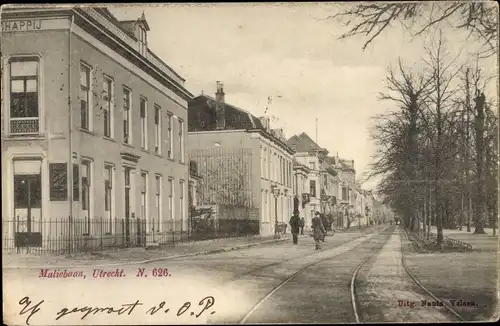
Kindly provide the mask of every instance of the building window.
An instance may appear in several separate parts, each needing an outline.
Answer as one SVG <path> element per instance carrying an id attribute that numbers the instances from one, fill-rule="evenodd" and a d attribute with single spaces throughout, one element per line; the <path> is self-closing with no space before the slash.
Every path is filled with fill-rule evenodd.
<path id="1" fill-rule="evenodd" d="M 264 178 L 267 178 L 267 148 L 264 148 L 263 159 L 263 174 Z"/>
<path id="2" fill-rule="evenodd" d="M 184 121 L 180 119 L 178 120 L 179 124 L 179 129 L 178 133 L 179 137 L 179 153 L 181 157 L 179 161 L 184 162 L 184 139 Z"/>
<path id="3" fill-rule="evenodd" d="M 104 130 L 104 136 L 107 137 L 112 138 L 114 133 L 113 131 L 114 111 L 113 113 L 114 103 L 114 89 L 113 80 L 108 77 L 104 77 L 103 84 L 103 99 L 104 103 L 102 111 L 103 116 Z"/>
<path id="4" fill-rule="evenodd" d="M 112 234 L 113 232 L 112 228 L 112 224 L 114 212 L 114 196 L 113 179 L 114 167 L 111 165 L 104 165 L 104 193 L 105 215 L 106 220 L 105 229 L 106 234 Z"/>
<path id="5" fill-rule="evenodd" d="M 36 57 L 18 57 L 10 59 L 10 133 L 15 134 L 35 134 L 40 132 L 40 116 L 39 83 L 39 59 Z"/>
<path id="6" fill-rule="evenodd" d="M 139 52 L 144 56 L 148 55 L 147 54 L 147 40 L 146 31 L 143 27 L 139 27 Z"/>
<path id="7" fill-rule="evenodd" d="M 342 200 L 344 201 L 348 201 L 348 188 L 344 186 L 342 188 Z"/>
<path id="8" fill-rule="evenodd" d="M 144 97 L 140 97 L 140 111 L 141 131 L 141 148 L 146 149 L 148 148 L 148 141 L 147 132 L 148 134 L 147 127 L 147 101 Z"/>
<path id="9" fill-rule="evenodd" d="M 132 168 L 128 167 L 124 167 L 124 198 L 125 218 L 126 220 L 130 218 L 132 213 L 132 195 L 133 195 L 131 191 L 132 187 Z"/>
<path id="10" fill-rule="evenodd" d="M 127 88 L 123 87 L 123 133 L 124 143 L 129 144 L 131 144 L 132 139 L 131 126 L 130 109 L 131 111 L 131 91 Z"/>
<path id="11" fill-rule="evenodd" d="M 141 218 L 145 220 L 147 220 L 147 216 L 148 212 L 147 207 L 147 190 L 148 186 L 147 181 L 147 173 L 145 172 L 141 172 L 141 183 L 140 187 L 141 191 Z"/>
<path id="12" fill-rule="evenodd" d="M 161 155 L 161 141 L 162 137 L 161 120 L 161 110 L 160 106 L 156 105 L 155 106 L 154 110 L 155 114 L 154 116 L 155 122 L 155 141 L 154 139 L 155 145 L 155 153 L 159 155 Z"/>
<path id="13" fill-rule="evenodd" d="M 92 113 L 91 102 L 91 68 L 83 63 L 80 66 L 80 95 L 79 93 L 80 101 L 81 125 L 81 129 L 89 130 L 91 129 Z"/>
<path id="14" fill-rule="evenodd" d="M 313 170 L 317 169 L 316 168 L 316 166 L 315 162 L 309 162 L 309 168 Z"/>
<path id="15" fill-rule="evenodd" d="M 86 221 L 84 229 L 84 234 L 90 235 L 91 229 L 91 225 L 90 221 L 91 219 L 92 205 L 93 207 L 92 199 L 93 199 L 91 194 L 92 186 L 92 175 L 91 160 L 81 160 L 81 181 L 82 185 L 81 198 L 81 207 L 83 214 L 84 218 Z"/>
<path id="16" fill-rule="evenodd" d="M 316 181 L 314 180 L 310 180 L 310 193 L 311 197 L 316 197 Z"/>
<path id="17" fill-rule="evenodd" d="M 168 138 L 168 157 L 169 159 L 173 159 L 173 131 L 172 124 L 173 116 L 169 111 L 167 114 L 167 118 Z"/>
<path id="18" fill-rule="evenodd" d="M 269 149 L 269 151 L 267 153 L 267 177 L 270 181 L 271 179 L 271 149 Z"/>
<path id="19" fill-rule="evenodd" d="M 174 194 L 174 180 L 173 178 L 169 178 L 168 181 L 168 199 L 169 205 L 168 209 L 169 209 L 168 215 L 170 220 L 173 220 L 174 204 L 173 198 Z"/>
<path id="20" fill-rule="evenodd" d="M 184 216 L 185 209 L 184 206 L 184 191 L 185 184 L 184 180 L 180 180 L 179 183 L 179 192 L 180 190 L 179 198 L 179 202 L 180 206 L 179 210 L 180 216 L 181 221 L 183 221 L 185 217 Z"/>
<path id="21" fill-rule="evenodd" d="M 80 199 L 80 191 L 79 186 L 80 182 L 79 177 L 79 173 L 80 169 L 78 164 L 73 164 L 73 201 L 79 201 Z"/>
<path id="22" fill-rule="evenodd" d="M 155 194 L 156 216 L 156 221 L 157 222 L 153 223 L 153 227 L 157 232 L 161 232 L 162 230 L 161 226 L 162 212 L 162 202 L 161 198 L 162 188 L 162 178 L 160 175 L 156 175 L 155 178 Z"/>

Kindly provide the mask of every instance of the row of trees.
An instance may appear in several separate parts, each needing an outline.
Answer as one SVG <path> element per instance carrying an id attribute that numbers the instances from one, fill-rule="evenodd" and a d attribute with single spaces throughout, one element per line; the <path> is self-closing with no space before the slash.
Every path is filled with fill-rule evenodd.
<path id="1" fill-rule="evenodd" d="M 398 22 L 413 35 L 431 34 L 436 29 L 440 35 L 425 47 L 425 53 L 422 58 L 423 66 L 416 68 L 405 67 L 400 59 L 397 68 L 389 70 L 387 78 L 387 92 L 381 95 L 381 99 L 391 102 L 392 112 L 376 117 L 373 135 L 377 148 L 371 174 L 382 176 L 379 192 L 401 217 L 404 226 L 413 230 L 423 230 L 429 237 L 431 224 L 436 225 L 438 242 L 442 244 L 443 228 L 467 227 L 468 232 L 474 226 L 474 233 L 484 233 L 485 224 L 496 229 L 498 193 L 497 187 L 498 169 L 498 118 L 494 112 L 497 106 L 495 94 L 488 94 L 487 86 L 491 79 L 480 67 L 479 59 L 497 54 L 498 7 L 490 2 L 462 2 L 424 3 L 365 3 L 349 6 L 333 17 L 349 19 L 345 23 L 348 30 L 341 38 L 363 35 L 367 38 L 363 49 L 393 23 Z M 471 42 L 476 42 L 480 44 L 475 62 L 459 65 L 457 58 L 451 57 L 439 26 L 444 23 L 457 30 L 468 31 Z"/>
<path id="2" fill-rule="evenodd" d="M 424 67 L 417 70 L 405 67 L 400 59 L 397 69 L 390 69 L 387 79 L 387 93 L 380 96 L 398 108 L 376 118 L 374 137 L 377 147 L 372 173 L 384 176 L 379 190 L 401 216 L 405 227 L 413 230 L 421 228 L 429 234 L 431 224 L 436 225 L 438 230 L 438 242 L 442 241 L 442 229 L 466 226 L 469 232 L 472 224 L 476 227 L 474 233 L 484 233 L 484 224 L 494 228 L 497 214 L 498 132 L 498 119 L 493 110 L 495 98 L 487 97 L 486 87 L 490 78 L 485 76 L 478 63 L 458 65 L 455 58 L 450 58 L 445 41 L 439 32 L 439 37 L 425 48 Z"/>

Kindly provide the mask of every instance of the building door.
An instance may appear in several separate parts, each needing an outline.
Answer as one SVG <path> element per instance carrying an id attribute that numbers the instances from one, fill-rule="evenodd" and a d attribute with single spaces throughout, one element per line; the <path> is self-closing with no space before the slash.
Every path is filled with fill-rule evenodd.
<path id="1" fill-rule="evenodd" d="M 32 161 L 24 160 L 14 161 L 14 176 L 13 180 L 14 200 L 14 211 L 15 227 L 14 231 L 15 237 L 15 247 L 20 247 L 41 246 L 41 210 L 42 206 L 41 177 L 41 161 L 36 160 Z"/>

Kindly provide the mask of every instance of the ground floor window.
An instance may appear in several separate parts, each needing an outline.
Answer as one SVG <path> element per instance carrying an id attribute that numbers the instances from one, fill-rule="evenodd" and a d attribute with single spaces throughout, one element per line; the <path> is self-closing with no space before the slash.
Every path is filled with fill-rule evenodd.
<path id="1" fill-rule="evenodd" d="M 88 159 L 81 159 L 81 182 L 82 186 L 81 191 L 81 205 L 82 215 L 84 219 L 83 228 L 83 234 L 87 235 L 91 235 L 91 215 L 93 203 L 92 188 L 92 161 Z"/>

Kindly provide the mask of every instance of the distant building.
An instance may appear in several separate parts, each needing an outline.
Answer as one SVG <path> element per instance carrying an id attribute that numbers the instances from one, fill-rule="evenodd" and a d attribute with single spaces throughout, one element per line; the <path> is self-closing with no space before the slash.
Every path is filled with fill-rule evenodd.
<path id="1" fill-rule="evenodd" d="M 295 152 L 294 158 L 301 164 L 309 168 L 309 171 L 307 177 L 308 188 L 307 195 L 303 195 L 304 198 L 308 197 L 307 203 L 303 209 L 303 212 L 307 226 L 311 226 L 311 220 L 315 211 L 321 211 L 321 165 L 329 152 L 324 148 L 322 148 L 315 142 L 304 132 L 288 139 L 287 143 Z"/>
<path id="2" fill-rule="evenodd" d="M 218 82 L 215 98 L 205 95 L 197 96 L 189 102 L 189 125 L 188 142 L 190 159 L 197 162 L 200 175 L 204 178 L 202 196 L 199 203 L 203 205 L 215 204 L 245 208 L 248 213 L 240 216 L 257 222 L 257 231 L 261 234 L 273 234 L 277 223 L 287 223 L 292 213 L 293 205 L 292 180 L 293 170 L 293 151 L 285 142 L 282 130 L 271 130 L 268 118 L 257 118 L 247 111 L 226 102 L 223 84 Z"/>
<path id="3" fill-rule="evenodd" d="M 149 50 L 147 38 L 149 27 L 144 15 L 133 21 L 119 21 L 106 8 L 92 7 L 38 7 L 19 7 L 3 8 L 1 13 L 3 82 L 1 119 L 2 175 L 2 218 L 20 221 L 6 225 L 10 240 L 15 232 L 28 232 L 41 234 L 43 241 L 51 234 L 63 237 L 61 230 L 50 229 L 49 219 L 67 220 L 71 215 L 75 228 L 65 230 L 75 241 L 83 237 L 89 246 L 96 244 L 93 240 L 125 232 L 125 239 L 137 233 L 134 228 L 138 219 L 146 220 L 144 233 L 163 231 L 167 224 L 169 229 L 180 230 L 186 225 L 188 168 L 186 150 L 187 127 L 187 102 L 192 96 L 184 86 L 184 79 Z"/>
<path id="4" fill-rule="evenodd" d="M 348 219 L 352 220 L 356 213 L 355 209 L 356 201 L 355 195 L 356 189 L 355 171 L 354 164 L 354 160 L 350 160 L 340 159 L 339 164 L 341 184 L 341 199 L 340 203 L 344 211 L 342 223 L 343 227 L 346 227 L 348 223 Z"/>

